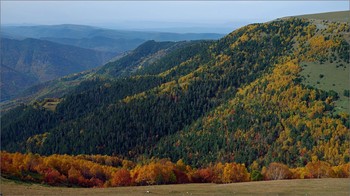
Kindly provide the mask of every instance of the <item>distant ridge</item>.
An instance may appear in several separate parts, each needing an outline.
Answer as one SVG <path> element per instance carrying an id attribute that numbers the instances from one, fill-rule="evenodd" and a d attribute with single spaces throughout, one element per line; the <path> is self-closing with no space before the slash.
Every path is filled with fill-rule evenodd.
<path id="1" fill-rule="evenodd" d="M 61 77 L 66 75 L 83 71 L 90 69 L 105 63 L 111 58 L 115 56 L 115 54 L 110 52 L 102 52 L 89 49 L 81 48 L 74 46 L 61 44 L 43 40 L 29 38 L 22 40 L 18 40 L 3 38 L 1 40 L 1 82 L 1 101 L 11 98 L 24 89 L 36 84 Z"/>
<path id="2" fill-rule="evenodd" d="M 325 20 L 337 22 L 350 22 L 350 11 L 339 11 L 335 12 L 328 12 L 315 14 L 311 14 L 295 16 L 295 17 L 299 18 L 314 19 Z"/>

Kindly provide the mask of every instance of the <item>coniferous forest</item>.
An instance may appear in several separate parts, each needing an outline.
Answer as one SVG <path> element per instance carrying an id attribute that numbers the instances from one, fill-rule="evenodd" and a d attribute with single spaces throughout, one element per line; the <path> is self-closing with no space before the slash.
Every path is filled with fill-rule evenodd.
<path id="1" fill-rule="evenodd" d="M 250 24 L 236 30 L 217 41 L 146 42 L 124 56 L 97 69 L 59 97 L 48 97 L 20 105 L 2 114 L 1 119 L 1 174 L 6 177 L 45 183 L 54 185 L 98 187 L 203 182 L 225 183 L 264 180 L 333 177 L 349 177 L 350 145 L 349 131 L 350 125 L 349 110 L 340 106 L 348 89 L 330 90 L 306 83 L 310 79 L 302 74 L 306 64 L 313 63 L 320 65 L 336 63 L 338 69 L 349 66 L 349 23 L 288 17 L 265 23 Z M 321 76 L 318 80 L 328 79 Z"/>

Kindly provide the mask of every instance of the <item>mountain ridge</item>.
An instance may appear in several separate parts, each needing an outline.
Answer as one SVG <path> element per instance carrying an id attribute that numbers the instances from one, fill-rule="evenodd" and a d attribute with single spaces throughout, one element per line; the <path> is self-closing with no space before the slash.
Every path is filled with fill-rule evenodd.
<path id="1" fill-rule="evenodd" d="M 8 103 L 3 103 L 2 106 L 3 110 L 7 110 L 22 102 L 23 103 L 32 103 L 36 99 L 41 100 L 46 98 L 62 96 L 70 91 L 69 89 L 73 89 L 81 82 L 85 80 L 90 80 L 97 77 L 110 80 L 114 80 L 120 77 L 125 77 L 134 75 L 138 75 L 137 72 L 149 70 L 148 66 L 159 66 L 159 63 L 167 61 L 161 58 L 170 53 L 175 53 L 176 58 L 176 51 L 180 50 L 185 47 L 195 45 L 197 41 L 181 42 L 160 42 L 148 41 L 136 48 L 134 52 L 129 52 L 119 56 L 114 60 L 109 62 L 103 67 L 87 71 L 66 76 L 65 77 L 39 84 L 27 89 L 18 95 L 15 99 Z M 148 50 L 150 46 L 156 49 L 152 52 Z M 187 54 L 183 54 L 181 58 L 185 58 Z M 157 62 L 157 60 L 161 60 L 161 62 Z M 153 65 L 155 60 L 156 64 Z M 108 70 L 114 70 L 111 72 Z"/>
<path id="2" fill-rule="evenodd" d="M 294 167 L 303 167 L 315 157 L 319 160 L 326 161 L 333 165 L 343 164 L 349 161 L 349 139 L 347 133 L 350 125 L 348 111 L 337 112 L 334 107 L 339 98 L 339 93 L 316 88 L 303 83 L 306 79 L 301 76 L 302 64 L 306 62 L 327 63 L 331 61 L 349 65 L 349 44 L 345 38 L 350 29 L 349 23 L 322 22 L 291 17 L 260 24 L 251 24 L 236 30 L 219 40 L 210 42 L 200 42 L 175 50 L 152 63 L 127 76 L 112 80 L 98 77 L 81 82 L 75 89 L 62 97 L 55 110 L 49 111 L 39 103 L 21 106 L 10 111 L 2 116 L 3 149 L 10 151 L 32 152 L 46 155 L 55 154 L 117 154 L 135 160 L 145 157 L 169 158 L 174 161 L 182 159 L 187 163 L 195 166 L 208 165 L 219 162 L 235 162 L 262 167 L 276 161 Z M 140 59 L 118 59 L 127 62 L 132 66 L 140 65 L 144 54 Z M 109 63 L 109 68 L 117 72 L 120 67 L 118 61 Z M 150 46 L 159 46 L 163 43 L 149 42 Z M 51 122 L 41 123 L 47 119 Z M 5 139 L 15 137 L 12 141 Z"/>
<path id="3" fill-rule="evenodd" d="M 137 31 L 112 29 L 82 25 L 61 24 L 63 25 L 49 25 L 27 26 L 4 26 L 1 31 L 6 34 L 15 37 L 28 37 L 52 41 L 63 44 L 67 44 L 90 49 L 94 49 L 112 52 L 124 52 L 135 48 L 142 43 L 148 40 L 165 41 L 182 41 L 186 40 L 217 39 L 223 36 L 222 34 L 210 33 L 182 33 L 160 32 Z"/>
<path id="4" fill-rule="evenodd" d="M 64 45 L 46 41 L 31 38 L 27 38 L 23 40 L 18 40 L 2 38 L 1 41 L 1 64 L 2 68 L 8 67 L 22 74 L 23 78 L 12 78 L 4 72 L 2 72 L 2 89 L 3 93 L 2 100 L 10 98 L 17 94 L 21 91 L 33 85 L 60 77 L 72 73 L 81 71 L 95 67 L 104 63 L 115 55 L 114 53 L 98 52 L 88 49 L 84 49 L 68 45 Z M 23 80 L 27 77 L 32 78 L 31 80 Z M 13 90 L 8 90 L 7 88 L 13 88 Z"/>

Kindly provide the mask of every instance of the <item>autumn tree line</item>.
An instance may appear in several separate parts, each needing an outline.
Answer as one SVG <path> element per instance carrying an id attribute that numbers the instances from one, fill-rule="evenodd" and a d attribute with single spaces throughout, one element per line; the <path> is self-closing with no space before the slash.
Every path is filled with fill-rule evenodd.
<path id="1" fill-rule="evenodd" d="M 194 183 L 227 183 L 269 180 L 294 179 L 319 178 L 348 178 L 350 175 L 350 163 L 334 166 L 324 161 L 320 161 L 315 156 L 305 167 L 291 168 L 281 163 L 272 162 L 267 166 L 260 167 L 255 162 L 247 168 L 244 164 L 236 163 L 222 163 L 220 162 L 199 168 L 194 168 L 184 163 L 181 159 L 174 163 L 166 159 L 150 159 L 141 161 L 137 163 L 113 156 L 91 155 L 79 155 L 75 156 L 54 154 L 49 156 L 41 156 L 37 154 L 32 154 L 10 153 L 3 151 L 1 153 L 1 175 L 6 178 L 17 179 L 57 186 L 100 187 L 134 186 L 145 185 L 175 184 Z"/>
<path id="2" fill-rule="evenodd" d="M 335 102 L 339 97 L 335 92 L 316 89 L 304 84 L 299 74 L 301 70 L 300 62 L 334 61 L 338 63 L 348 63 L 349 45 L 341 35 L 350 31 L 348 24 L 334 26 L 319 30 L 309 21 L 294 18 L 262 24 L 254 24 L 243 27 L 216 41 L 208 43 L 201 42 L 175 51 L 156 62 L 137 71 L 130 77 L 114 79 L 99 77 L 85 81 L 63 97 L 53 112 L 36 105 L 22 105 L 1 115 L 1 149 L 7 150 L 1 153 L 1 170 L 4 177 L 65 186 L 100 187 L 200 182 L 205 183 L 220 183 L 301 178 L 349 177 L 349 132 L 350 122 L 348 113 L 336 113 Z M 144 50 L 139 50 L 135 56 L 129 56 L 107 66 L 103 73 L 115 77 L 120 75 L 119 65 L 127 63 L 134 65 L 145 52 L 164 47 L 149 41 Z M 74 156 L 55 154 L 95 154 L 120 155 L 133 161 L 128 161 L 117 157 L 80 155 Z M 7 152 L 29 152 L 42 154 L 24 154 Z M 141 156 L 148 156 L 143 160 L 137 160 Z"/>
<path id="3" fill-rule="evenodd" d="M 137 71 L 129 77 L 118 78 L 121 65 L 135 65 L 151 51 L 167 47 L 168 43 L 149 42 L 129 55 L 115 62 L 107 64 L 99 73 L 110 77 L 97 77 L 83 82 L 63 97 L 53 112 L 35 105 L 22 105 L 1 115 L 1 149 L 11 152 L 31 152 L 43 155 L 60 154 L 92 154 L 121 155 L 134 161 L 138 157 L 146 154 L 150 157 L 169 158 L 173 161 L 181 159 L 192 166 L 197 167 L 218 161 L 243 163 L 250 166 L 256 159 L 259 165 L 267 165 L 274 161 L 286 164 L 290 167 L 304 167 L 315 156 L 336 166 L 349 161 L 349 138 L 348 131 L 350 124 L 348 113 L 340 114 L 335 113 L 335 102 L 338 96 L 332 92 L 327 92 L 306 86 L 299 75 L 301 62 L 323 61 L 334 54 L 340 63 L 346 63 L 346 58 L 350 47 L 341 35 L 350 29 L 348 24 L 331 26 L 336 33 L 328 33 L 318 29 L 310 21 L 292 18 L 263 24 L 254 24 L 243 27 L 231 33 L 218 41 L 193 43 L 172 52 L 155 62 Z"/>

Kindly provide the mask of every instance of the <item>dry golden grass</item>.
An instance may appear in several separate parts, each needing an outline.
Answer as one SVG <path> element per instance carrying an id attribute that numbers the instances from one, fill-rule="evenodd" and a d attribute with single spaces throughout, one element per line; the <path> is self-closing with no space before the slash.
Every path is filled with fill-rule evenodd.
<path id="1" fill-rule="evenodd" d="M 4 196 L 11 195 L 72 195 L 76 196 L 81 195 L 99 195 L 103 196 L 114 195 L 125 195 L 129 196 L 138 195 L 214 195 L 283 195 L 299 195 L 308 196 L 312 195 L 319 196 L 325 195 L 344 196 L 350 196 L 350 179 L 322 179 L 300 180 L 288 180 L 272 181 L 254 182 L 225 184 L 195 184 L 173 185 L 146 186 L 132 187 L 102 188 L 77 188 L 53 187 L 37 184 L 33 184 L 21 183 L 8 180 L 2 178 L 1 183 L 1 192 Z"/>

